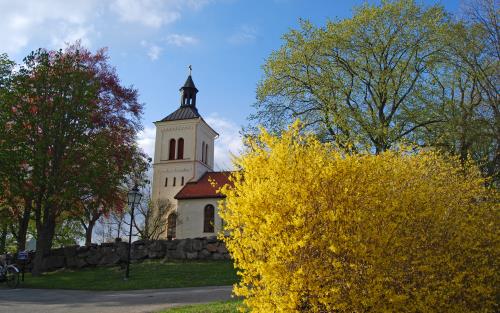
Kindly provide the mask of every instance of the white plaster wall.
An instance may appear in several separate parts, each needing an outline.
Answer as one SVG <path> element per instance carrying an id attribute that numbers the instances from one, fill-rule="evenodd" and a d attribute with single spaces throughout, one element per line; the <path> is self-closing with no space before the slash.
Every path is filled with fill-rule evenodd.
<path id="1" fill-rule="evenodd" d="M 175 139 L 177 144 L 179 138 L 184 138 L 184 156 L 183 160 L 195 160 L 195 150 L 196 130 L 198 122 L 198 119 L 190 119 L 188 120 L 173 121 L 161 122 L 157 122 L 156 125 L 155 153 L 154 162 L 159 163 L 163 161 L 168 161 L 168 152 L 170 139 Z M 176 157 L 177 155 L 177 145 L 176 147 Z"/>
<path id="2" fill-rule="evenodd" d="M 180 162 L 168 164 L 162 163 L 158 164 L 154 164 L 153 189 L 153 202 L 157 199 L 167 199 L 171 201 L 175 207 L 177 202 L 173 197 L 183 188 L 182 179 L 184 176 L 184 185 L 193 178 L 195 167 L 193 162 Z M 167 182 L 168 186 L 165 186 L 165 179 L 168 178 Z M 173 185 L 174 177 L 176 182 L 175 186 Z"/>
<path id="3" fill-rule="evenodd" d="M 152 198 L 153 202 L 159 199 L 168 199 L 175 208 L 178 202 L 173 198 L 180 190 L 183 187 L 182 182 L 182 176 L 185 184 L 194 177 L 195 169 L 195 149 L 196 131 L 198 119 L 187 120 L 160 122 L 155 123 L 156 127 L 155 149 L 153 167 L 153 175 Z M 169 143 L 172 138 L 176 140 L 176 157 L 177 155 L 177 142 L 179 138 L 184 138 L 184 158 L 181 160 L 168 160 L 168 155 Z M 165 180 L 168 176 L 168 185 L 165 187 Z M 173 184 L 174 176 L 176 180 L 175 187 Z"/>
<path id="4" fill-rule="evenodd" d="M 204 123 L 200 123 L 199 127 L 197 129 L 198 144 L 197 151 L 197 159 L 201 161 L 202 159 L 202 143 L 205 142 L 208 146 L 208 156 L 206 165 L 210 168 L 213 168 L 214 160 L 214 140 L 216 135 L 212 129 Z"/>
<path id="5" fill-rule="evenodd" d="M 218 213 L 219 211 L 218 204 L 219 198 L 209 198 L 207 199 L 188 199 L 178 200 L 178 206 L 177 210 L 178 218 L 176 230 L 176 238 L 180 239 L 187 238 L 192 238 L 212 236 L 216 235 L 222 228 L 222 221 Z M 214 233 L 203 233 L 204 219 L 204 209 L 207 204 L 211 204 L 215 207 L 214 226 Z"/>

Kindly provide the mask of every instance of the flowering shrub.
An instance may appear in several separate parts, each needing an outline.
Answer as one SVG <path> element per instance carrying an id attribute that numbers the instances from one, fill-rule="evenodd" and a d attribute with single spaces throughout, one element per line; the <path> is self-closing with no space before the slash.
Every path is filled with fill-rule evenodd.
<path id="1" fill-rule="evenodd" d="M 223 190 L 227 196 L 220 213 L 225 222 L 227 236 L 224 240 L 240 272 L 241 280 L 234 290 L 237 295 L 245 297 L 244 303 L 254 312 L 491 312 L 499 310 L 495 298 L 498 293 L 499 232 L 497 223 L 499 219 L 498 194 L 484 187 L 484 181 L 475 167 L 469 165 L 466 170 L 455 160 L 431 151 L 389 151 L 376 155 L 344 155 L 332 146 L 321 143 L 311 136 L 301 135 L 296 124 L 278 137 L 262 131 L 258 138 L 249 141 L 249 150 L 235 161 L 242 170 L 233 175 L 234 187 Z"/>

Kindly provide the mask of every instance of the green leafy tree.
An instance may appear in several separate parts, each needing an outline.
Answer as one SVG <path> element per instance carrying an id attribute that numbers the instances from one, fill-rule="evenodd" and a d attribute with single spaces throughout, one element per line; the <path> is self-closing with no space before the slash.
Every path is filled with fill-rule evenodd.
<path id="1" fill-rule="evenodd" d="M 9 240 L 10 242 L 12 237 L 9 227 L 11 223 L 11 217 L 7 209 L 3 208 L 2 207 L 0 203 L 0 254 L 2 254 L 6 252 L 9 244 Z"/>
<path id="2" fill-rule="evenodd" d="M 433 81 L 438 88 L 430 91 L 439 107 L 438 111 L 444 122 L 431 125 L 420 130 L 419 136 L 425 144 L 434 146 L 458 156 L 465 163 L 470 156 L 476 160 L 485 176 L 489 176 L 498 181 L 500 144 L 499 140 L 500 132 L 500 123 L 498 112 L 498 105 L 483 88 L 482 78 L 473 70 L 469 66 L 463 56 L 481 63 L 481 68 L 492 73 L 500 70 L 498 61 L 486 56 L 485 49 L 486 42 L 483 31 L 475 25 L 468 26 L 461 22 L 450 26 L 449 35 L 446 40 L 447 46 L 440 69 L 433 74 Z"/>
<path id="3" fill-rule="evenodd" d="M 81 225 L 79 220 L 74 218 L 65 218 L 57 222 L 56 225 L 55 234 L 53 240 L 53 247 L 56 248 L 72 245 L 76 245 L 80 243 L 81 240 L 85 238 L 85 232 Z"/>
<path id="4" fill-rule="evenodd" d="M 437 142 L 449 146 L 448 151 L 460 155 L 463 161 L 469 154 L 478 162 L 484 174 L 493 178 L 493 182 L 497 185 L 500 180 L 500 44 L 499 7 L 497 1 L 487 0 L 469 1 L 464 19 L 451 26 L 447 36 L 446 63 L 455 72 L 455 78 L 451 83 L 444 87 L 443 97 L 449 109 L 442 113 L 447 114 L 451 113 L 453 118 L 447 118 L 444 126 L 446 130 L 437 132 L 441 138 L 449 137 L 449 140 L 441 140 Z"/>
<path id="5" fill-rule="evenodd" d="M 306 21 L 302 21 L 300 30 L 292 30 L 283 36 L 284 44 L 279 50 L 272 53 L 264 67 L 264 78 L 258 86 L 256 112 L 250 119 L 276 132 L 295 119 L 300 118 L 308 130 L 312 130 L 325 141 L 334 141 L 346 150 L 364 149 L 379 152 L 384 151 L 403 139 L 411 139 L 416 130 L 442 120 L 434 114 L 435 108 L 425 95 L 426 90 L 431 87 L 429 76 L 439 58 L 442 47 L 440 38 L 449 18 L 440 6 L 423 7 L 410 0 L 395 1 L 383 1 L 381 6 L 365 5 L 357 9 L 353 18 L 330 22 L 323 28 L 318 28 Z"/>

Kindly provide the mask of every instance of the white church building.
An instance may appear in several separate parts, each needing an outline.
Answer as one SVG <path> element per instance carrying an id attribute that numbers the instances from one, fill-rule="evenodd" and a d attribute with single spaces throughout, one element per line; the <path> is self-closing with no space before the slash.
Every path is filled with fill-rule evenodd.
<path id="1" fill-rule="evenodd" d="M 164 237 L 181 239 L 214 236 L 221 230 L 222 222 L 218 214 L 218 207 L 217 202 L 225 196 L 217 192 L 218 188 L 228 183 L 229 172 L 214 172 L 214 140 L 218 138 L 218 133 L 207 124 L 198 112 L 196 105 L 196 95 L 198 91 L 190 74 L 185 83 L 180 89 L 181 94 L 180 107 L 164 118 L 154 123 L 156 127 L 156 135 L 153 168 L 152 201 L 157 204 L 159 200 L 168 200 L 172 205 L 167 221 L 168 224 L 164 232 Z"/>

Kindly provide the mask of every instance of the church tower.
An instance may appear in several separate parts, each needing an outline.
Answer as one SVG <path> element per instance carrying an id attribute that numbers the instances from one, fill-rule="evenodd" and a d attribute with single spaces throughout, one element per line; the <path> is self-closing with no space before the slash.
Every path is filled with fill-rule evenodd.
<path id="1" fill-rule="evenodd" d="M 177 201 L 174 197 L 183 188 L 185 184 L 191 181 L 196 181 L 207 172 L 213 171 L 214 161 L 214 140 L 218 137 L 218 133 L 211 128 L 204 120 L 199 113 L 196 106 L 196 96 L 198 91 L 192 79 L 190 66 L 190 72 L 185 83 L 180 89 L 180 104 L 179 108 L 161 120 L 154 123 L 156 127 L 155 152 L 154 152 L 152 198 L 154 203 L 164 199 L 171 202 L 175 210 L 177 210 Z M 172 222 L 169 216 L 169 224 Z"/>

